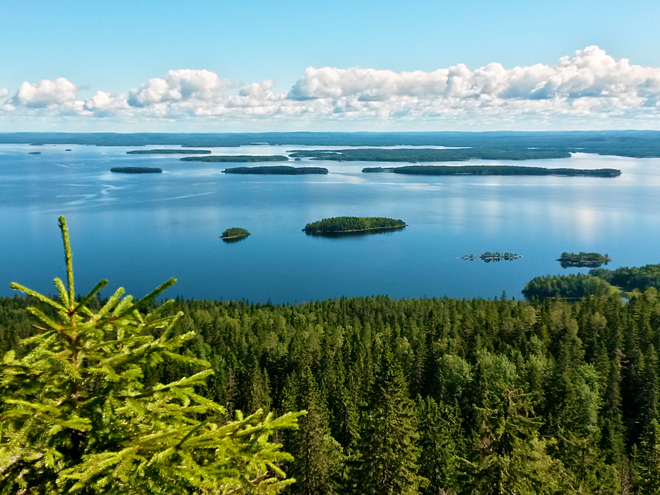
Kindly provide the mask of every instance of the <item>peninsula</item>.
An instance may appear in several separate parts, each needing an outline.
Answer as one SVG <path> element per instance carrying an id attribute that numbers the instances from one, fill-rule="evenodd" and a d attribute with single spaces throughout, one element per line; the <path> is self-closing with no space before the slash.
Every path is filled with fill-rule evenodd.
<path id="1" fill-rule="evenodd" d="M 612 260 L 607 254 L 603 255 L 599 253 L 588 253 L 584 252 L 576 253 L 571 253 L 565 252 L 557 259 L 563 268 L 574 267 L 584 267 L 597 268 L 604 264 L 606 264 Z"/>
<path id="2" fill-rule="evenodd" d="M 360 149 L 326 150 L 294 150 L 289 153 L 292 158 L 307 157 L 313 160 L 348 161 L 402 162 L 439 162 L 477 160 L 521 160 L 570 158 L 571 154 L 567 151 L 528 149 L 461 148 L 455 149 L 421 148 L 402 148 L 394 149 L 370 148 Z"/>
<path id="3" fill-rule="evenodd" d="M 164 171 L 160 168 L 150 167 L 114 167 L 109 170 L 114 173 L 135 174 L 157 173 L 161 173 Z"/>
<path id="4" fill-rule="evenodd" d="M 211 154 L 211 150 L 185 149 L 146 149 L 142 150 L 135 150 L 127 151 L 127 154 L 152 155 L 175 155 L 179 154 L 194 155 L 202 155 Z"/>
<path id="5" fill-rule="evenodd" d="M 248 236 L 253 235 L 250 232 L 243 228 L 234 227 L 224 230 L 221 235 L 221 239 L 226 240 L 235 240 L 242 239 Z"/>
<path id="6" fill-rule="evenodd" d="M 408 175 L 478 175 L 501 176 L 521 175 L 528 176 L 569 176 L 592 177 L 603 177 L 607 178 L 621 176 L 621 171 L 617 169 L 587 169 L 553 168 L 501 165 L 481 165 L 447 166 L 443 165 L 435 166 L 430 165 L 426 166 L 406 166 L 387 168 L 379 167 L 363 168 L 362 173 L 394 173 Z"/>
<path id="7" fill-rule="evenodd" d="M 320 174 L 328 174 L 328 169 L 319 167 L 303 167 L 281 166 L 259 166 L 255 167 L 237 167 L 224 169 L 222 173 L 231 174 L 236 174 L 281 175 L 297 175 Z"/>
<path id="8" fill-rule="evenodd" d="M 356 233 L 371 231 L 378 231 L 402 229 L 408 225 L 401 220 L 381 217 L 333 217 L 310 223 L 306 225 L 303 231 L 311 235 L 326 235 Z"/>
<path id="9" fill-rule="evenodd" d="M 276 162 L 289 161 L 286 156 L 278 155 L 213 155 L 209 156 L 191 156 L 182 158 L 181 161 L 215 162 L 220 162 L 224 163 L 227 162 L 231 163 L 254 162 Z"/>

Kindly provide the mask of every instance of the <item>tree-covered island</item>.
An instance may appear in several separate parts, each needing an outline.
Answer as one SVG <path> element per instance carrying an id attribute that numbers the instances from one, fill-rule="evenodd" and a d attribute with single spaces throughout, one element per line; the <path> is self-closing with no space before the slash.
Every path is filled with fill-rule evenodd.
<path id="1" fill-rule="evenodd" d="M 286 156 L 278 155 L 212 155 L 210 156 L 192 156 L 181 158 L 181 161 L 189 161 L 210 162 L 214 163 L 218 162 L 223 163 L 235 163 L 266 162 L 279 162 L 290 161 Z"/>
<path id="2" fill-rule="evenodd" d="M 571 253 L 565 252 L 557 259 L 563 268 L 574 267 L 588 267 L 595 268 L 599 267 L 603 264 L 606 264 L 612 260 L 607 254 L 603 255 L 599 253 L 587 253 L 583 252 L 577 253 Z"/>
<path id="3" fill-rule="evenodd" d="M 189 149 L 146 149 L 142 150 L 135 150 L 127 151 L 127 154 L 148 155 L 175 155 L 179 154 L 194 155 L 207 155 L 213 153 L 209 150 Z"/>
<path id="4" fill-rule="evenodd" d="M 233 227 L 234 228 L 229 228 L 223 231 L 221 235 L 221 239 L 226 240 L 238 239 L 242 239 L 248 236 L 253 235 L 249 231 L 243 228 Z"/>
<path id="5" fill-rule="evenodd" d="M 289 153 L 292 158 L 301 157 L 306 157 L 316 160 L 345 161 L 403 162 L 435 162 L 480 160 L 521 160 L 570 158 L 571 154 L 564 150 L 473 148 L 447 149 L 425 148 L 384 149 L 374 148 L 360 149 L 326 150 L 294 150 Z"/>
<path id="6" fill-rule="evenodd" d="M 459 259 L 468 260 L 475 260 L 479 259 L 486 262 L 506 260 L 504 261 L 510 261 L 521 258 L 522 256 L 515 253 L 506 252 L 502 253 L 498 252 L 486 252 L 478 256 L 472 254 L 463 256 Z"/>
<path id="7" fill-rule="evenodd" d="M 245 174 L 268 175 L 301 175 L 318 174 L 323 175 L 328 174 L 328 169 L 320 167 L 303 167 L 281 166 L 258 166 L 256 167 L 234 167 L 223 170 L 223 173 L 230 174 Z"/>
<path id="8" fill-rule="evenodd" d="M 327 235 L 353 233 L 357 233 L 371 231 L 378 231 L 402 229 L 408 225 L 401 220 L 381 217 L 332 217 L 307 224 L 303 231 L 311 235 Z"/>
<path id="9" fill-rule="evenodd" d="M 164 171 L 160 168 L 152 167 L 114 167 L 109 170 L 113 173 L 134 174 L 161 173 Z"/>
<path id="10" fill-rule="evenodd" d="M 479 175 L 502 176 L 520 175 L 527 176 L 570 176 L 593 177 L 616 177 L 622 174 L 619 169 L 588 169 L 554 168 L 501 165 L 490 165 L 440 166 L 427 165 L 422 166 L 380 167 L 369 167 L 361 169 L 363 173 L 394 173 L 408 175 Z"/>
<path id="11" fill-rule="evenodd" d="M 41 152 L 28 152 L 29 155 L 41 155 Z"/>

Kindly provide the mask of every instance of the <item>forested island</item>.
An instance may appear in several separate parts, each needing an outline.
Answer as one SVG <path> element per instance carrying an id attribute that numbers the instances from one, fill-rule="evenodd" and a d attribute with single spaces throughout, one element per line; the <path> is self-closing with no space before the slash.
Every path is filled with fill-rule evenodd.
<path id="1" fill-rule="evenodd" d="M 127 151 L 127 154 L 148 155 L 175 155 L 179 154 L 196 155 L 203 155 L 213 153 L 209 150 L 185 149 L 148 149 L 144 150 L 135 150 Z"/>
<path id="2" fill-rule="evenodd" d="M 221 239 L 226 240 L 234 240 L 243 239 L 248 236 L 253 235 L 250 232 L 243 228 L 234 227 L 224 230 L 221 235 Z"/>
<path id="3" fill-rule="evenodd" d="M 294 150 L 289 153 L 291 157 L 307 157 L 313 160 L 348 161 L 406 162 L 423 162 L 463 161 L 480 159 L 485 160 L 520 160 L 543 159 L 570 158 L 571 154 L 566 151 L 543 150 L 533 149 L 522 150 L 477 148 L 449 149 L 437 149 L 433 148 L 423 149 L 416 148 L 402 149 L 380 149 L 376 148 L 366 149 L 358 149 L 330 150 Z"/>
<path id="4" fill-rule="evenodd" d="M 370 231 L 378 231 L 402 229 L 408 225 L 401 220 L 381 217 L 334 217 L 325 219 L 307 224 L 302 230 L 311 235 L 328 235 L 354 233 L 358 233 Z"/>
<path id="5" fill-rule="evenodd" d="M 529 299 L 536 297 L 542 299 L 556 297 L 560 297 L 572 300 L 589 295 L 617 294 L 624 290 L 627 296 L 636 291 L 644 291 L 650 287 L 660 291 L 660 265 L 652 264 L 641 267 L 622 267 L 612 271 L 601 268 L 597 268 L 590 270 L 588 275 L 579 274 L 575 275 L 553 275 L 537 277 L 527 283 L 522 294 Z"/>
<path id="6" fill-rule="evenodd" d="M 40 155 L 43 153 L 36 151 L 38 152 L 28 152 L 29 155 Z"/>
<path id="7" fill-rule="evenodd" d="M 488 165 L 442 166 L 406 166 L 386 168 L 382 167 L 369 167 L 361 169 L 363 173 L 393 173 L 409 175 L 474 175 L 507 176 L 517 175 L 528 176 L 546 176 L 550 175 L 559 176 L 603 177 L 607 178 L 621 176 L 621 170 L 607 168 L 603 169 L 587 169 L 553 168 L 518 166 Z"/>
<path id="8" fill-rule="evenodd" d="M 573 253 L 563 252 L 557 260 L 563 268 L 574 267 L 587 267 L 596 268 L 613 260 L 606 254 L 604 255 L 598 253 L 587 253 L 583 252 L 577 253 Z"/>
<path id="9" fill-rule="evenodd" d="M 504 261 L 510 261 L 521 258 L 522 256 L 515 253 L 506 252 L 502 253 L 498 252 L 486 252 L 478 256 L 476 256 L 473 254 L 463 256 L 461 259 L 466 260 L 482 260 L 486 262 L 506 260 Z"/>
<path id="10" fill-rule="evenodd" d="M 152 167 L 114 167 L 109 170 L 114 173 L 133 174 L 162 173 L 164 171 L 160 168 Z"/>
<path id="11" fill-rule="evenodd" d="M 210 156 L 191 156 L 182 158 L 181 161 L 187 161 L 210 162 L 214 163 L 217 162 L 223 163 L 228 162 L 242 163 L 240 162 L 275 162 L 290 161 L 286 156 L 276 155 L 212 155 Z"/>
<path id="12" fill-rule="evenodd" d="M 256 167 L 234 167 L 223 170 L 223 173 L 230 174 L 244 174 L 273 175 L 301 175 L 318 174 L 323 175 L 328 174 L 328 169 L 320 167 L 304 167 L 282 166 L 258 166 Z"/>

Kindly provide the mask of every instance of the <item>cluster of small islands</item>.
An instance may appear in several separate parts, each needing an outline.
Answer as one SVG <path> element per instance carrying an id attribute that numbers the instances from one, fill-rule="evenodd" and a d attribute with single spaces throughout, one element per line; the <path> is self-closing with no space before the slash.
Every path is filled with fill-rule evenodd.
<path id="1" fill-rule="evenodd" d="M 384 217 L 365 217 L 344 216 L 328 218 L 309 223 L 301 230 L 308 235 L 332 237 L 339 236 L 378 233 L 403 229 L 408 226 L 403 220 Z M 613 260 L 607 255 L 593 252 L 589 253 L 584 252 L 574 253 L 563 252 L 557 260 L 563 268 L 579 267 L 597 268 Z M 462 256 L 458 259 L 473 261 L 478 260 L 486 262 L 512 261 L 523 257 L 519 254 L 510 252 L 488 251 L 479 255 L 470 254 Z M 245 239 L 252 234 L 245 228 L 233 227 L 223 231 L 220 238 L 227 242 L 233 242 Z"/>
<path id="2" fill-rule="evenodd" d="M 565 152 L 536 150 L 462 149 L 445 149 L 425 148 L 423 149 L 351 149 L 330 151 L 322 150 L 293 150 L 288 152 L 290 157 L 297 161 L 306 158 L 313 160 L 343 161 L 406 162 L 416 164 L 422 162 L 450 162 L 480 159 L 505 160 L 517 161 L 534 159 L 569 158 L 571 153 Z M 498 165 L 464 165 L 460 166 L 438 165 L 409 165 L 396 167 L 364 167 L 362 173 L 391 173 L 409 175 L 478 175 L 501 176 L 523 175 L 530 176 L 545 176 L 616 177 L 622 174 L 620 170 L 611 168 L 595 169 L 554 168 Z M 211 155 L 211 150 L 184 149 L 149 149 L 128 151 L 127 154 L 140 155 L 187 155 L 180 160 L 190 162 L 229 163 L 288 162 L 290 158 L 283 155 Z M 266 165 L 268 166 L 232 167 L 222 170 L 227 174 L 274 175 L 324 175 L 330 173 L 326 167 L 297 167 L 286 165 Z M 160 167 L 112 167 L 110 172 L 130 174 L 163 173 Z"/>

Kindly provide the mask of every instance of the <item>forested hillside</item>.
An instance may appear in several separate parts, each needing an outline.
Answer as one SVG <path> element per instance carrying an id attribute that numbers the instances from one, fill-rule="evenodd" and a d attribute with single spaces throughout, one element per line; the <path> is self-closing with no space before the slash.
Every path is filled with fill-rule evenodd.
<path id="1" fill-rule="evenodd" d="M 658 421 L 660 302 L 657 291 L 652 288 L 625 303 L 617 296 L 592 296 L 577 302 L 549 300 L 543 303 L 490 300 L 425 299 L 392 301 L 388 297 L 341 299 L 293 306 L 252 305 L 242 302 L 177 301 L 171 311 L 185 311 L 176 332 L 196 331 L 197 336 L 185 353 L 211 361 L 215 374 L 202 393 L 226 406 L 229 415 L 237 408 L 247 413 L 262 408 L 278 412 L 305 409 L 310 413 L 299 420 L 301 427 L 280 439 L 296 459 L 285 470 L 298 481 L 286 490 L 292 494 L 372 493 L 475 494 L 517 493 L 646 494 L 660 491 L 660 427 Z M 19 339 L 32 334 L 22 298 L 0 299 L 0 352 L 16 348 Z M 195 371 L 183 365 L 161 364 L 145 371 L 151 382 L 172 380 Z"/>

